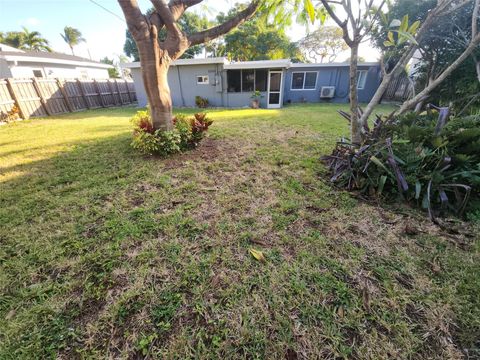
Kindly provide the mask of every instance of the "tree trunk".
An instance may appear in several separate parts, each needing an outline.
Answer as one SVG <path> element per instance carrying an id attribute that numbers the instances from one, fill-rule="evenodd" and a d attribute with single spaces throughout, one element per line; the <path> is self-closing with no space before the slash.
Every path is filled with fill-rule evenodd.
<path id="1" fill-rule="evenodd" d="M 354 42 L 351 46 L 350 71 L 349 75 L 350 81 L 350 102 L 351 124 L 351 138 L 352 144 L 360 145 L 362 142 L 362 129 L 361 125 L 359 121 L 358 102 L 357 80 L 358 58 L 358 50 L 359 44 Z"/>
<path id="2" fill-rule="evenodd" d="M 166 131 L 174 129 L 172 120 L 173 116 L 173 108 L 167 76 L 171 61 L 168 56 L 166 51 L 162 51 L 159 47 L 156 34 L 151 32 L 149 37 L 141 40 L 137 40 L 137 46 L 139 51 L 139 55 L 142 66 L 142 76 L 148 100 L 153 126 L 155 130 L 161 130 Z"/>

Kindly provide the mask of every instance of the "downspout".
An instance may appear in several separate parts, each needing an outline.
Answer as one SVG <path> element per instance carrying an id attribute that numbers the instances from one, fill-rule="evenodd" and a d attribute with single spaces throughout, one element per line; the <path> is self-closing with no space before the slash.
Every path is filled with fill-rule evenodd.
<path id="1" fill-rule="evenodd" d="M 177 65 L 176 67 L 177 69 L 177 73 L 179 84 L 179 88 L 182 101 L 182 106 L 184 107 L 186 106 L 184 97 L 183 92 L 180 73 L 179 67 L 181 66 Z"/>

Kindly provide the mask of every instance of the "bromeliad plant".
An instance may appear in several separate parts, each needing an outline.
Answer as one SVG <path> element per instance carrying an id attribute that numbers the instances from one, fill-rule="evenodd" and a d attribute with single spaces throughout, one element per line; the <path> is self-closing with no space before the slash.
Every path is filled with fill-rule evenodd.
<path id="1" fill-rule="evenodd" d="M 339 142 L 331 155 L 323 158 L 331 172 L 331 181 L 344 188 L 357 191 L 372 197 L 381 197 L 385 199 L 401 199 L 426 209 L 431 219 L 449 212 L 461 215 L 465 212 L 480 210 L 480 117 L 454 118 L 448 122 L 448 111 L 443 107 L 436 114 L 417 115 L 413 113 L 400 117 L 377 117 L 372 128 L 365 127 L 366 139 L 361 147 L 355 146 L 345 140 Z M 347 113 L 341 113 L 344 117 L 348 118 Z"/>
<path id="2" fill-rule="evenodd" d="M 151 155 L 155 154 L 165 156 L 195 148 L 205 136 L 206 132 L 213 121 L 209 119 L 205 113 L 198 113 L 191 117 L 181 114 L 173 118 L 174 129 L 169 131 L 158 130 L 154 130 L 151 117 L 149 111 L 138 111 L 131 120 L 134 125 L 133 139 L 131 145 L 134 148 L 145 154 Z"/>

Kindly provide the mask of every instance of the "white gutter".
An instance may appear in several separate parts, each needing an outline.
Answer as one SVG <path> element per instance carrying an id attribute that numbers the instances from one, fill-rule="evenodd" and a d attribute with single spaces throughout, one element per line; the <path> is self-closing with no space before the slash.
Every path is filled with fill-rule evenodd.
<path id="1" fill-rule="evenodd" d="M 35 57 L 16 55 L 0 55 L 0 58 L 4 58 L 6 61 L 17 62 L 35 62 L 55 64 L 62 64 L 78 66 L 91 67 L 102 68 L 106 69 L 113 68 L 113 66 L 108 64 L 99 63 L 86 61 L 85 62 L 81 61 L 77 61 L 65 59 L 59 59 L 49 58 Z"/>
<path id="2" fill-rule="evenodd" d="M 239 62 L 227 64 L 223 68 L 227 70 L 230 69 L 253 69 L 276 68 L 289 68 L 292 64 L 290 60 L 286 59 L 282 59 L 278 60 L 269 60 L 251 61 Z"/>
<path id="3" fill-rule="evenodd" d="M 343 62 L 345 63 L 292 63 L 291 66 L 293 68 L 307 68 L 312 67 L 310 68 L 317 67 L 349 67 L 351 63 L 347 62 Z M 381 65 L 377 62 L 366 62 L 364 63 L 358 63 L 358 67 L 365 66 L 374 66 Z"/>
<path id="4" fill-rule="evenodd" d="M 191 59 L 179 59 L 172 62 L 171 66 L 186 65 L 195 65 L 216 64 L 220 64 L 224 65 L 229 63 L 227 58 L 221 57 L 217 57 L 213 58 L 209 58 Z M 140 62 L 139 61 L 135 62 L 121 64 L 121 68 L 140 68 L 141 66 Z"/>

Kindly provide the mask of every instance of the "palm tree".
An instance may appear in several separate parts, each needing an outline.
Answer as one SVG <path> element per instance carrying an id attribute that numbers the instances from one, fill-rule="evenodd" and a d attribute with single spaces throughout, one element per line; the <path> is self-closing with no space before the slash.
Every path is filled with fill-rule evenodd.
<path id="1" fill-rule="evenodd" d="M 69 46 L 72 52 L 72 56 L 74 53 L 73 47 L 77 45 L 82 42 L 85 42 L 85 40 L 82 36 L 82 34 L 79 30 L 72 27 L 66 26 L 65 25 L 64 31 L 65 32 L 60 34 L 64 40 Z"/>
<path id="2" fill-rule="evenodd" d="M 23 32 L 13 31 L 9 31 L 11 32 L 1 33 L 0 36 L 0 43 L 16 48 L 20 49 L 23 45 L 23 40 L 24 34 Z"/>
<path id="3" fill-rule="evenodd" d="M 24 50 L 45 51 L 52 52 L 52 50 L 49 46 L 48 40 L 42 37 L 38 31 L 34 31 L 30 32 L 26 27 L 22 27 L 23 31 L 21 38 L 21 43 L 20 48 Z"/>

